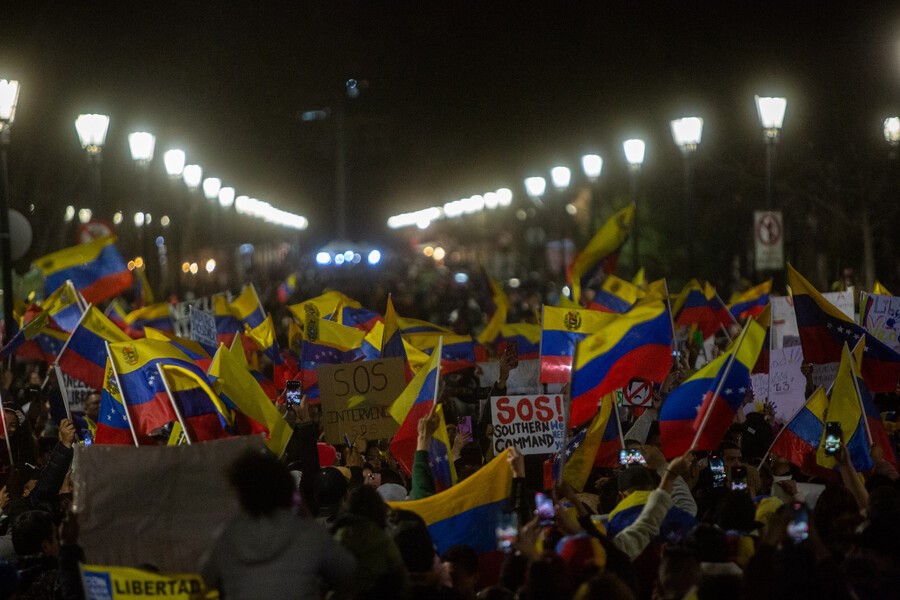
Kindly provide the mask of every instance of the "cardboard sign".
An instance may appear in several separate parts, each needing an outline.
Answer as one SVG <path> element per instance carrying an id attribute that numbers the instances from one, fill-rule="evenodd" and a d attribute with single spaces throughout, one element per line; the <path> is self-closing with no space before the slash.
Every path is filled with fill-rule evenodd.
<path id="1" fill-rule="evenodd" d="M 507 385 L 507 392 L 515 394 L 533 394 L 540 393 L 541 387 L 539 382 L 540 368 L 540 360 L 536 359 L 519 360 L 518 366 L 510 370 Z M 480 385 L 484 387 L 490 387 L 497 381 L 499 374 L 499 362 L 478 362 L 478 374 Z"/>
<path id="2" fill-rule="evenodd" d="M 218 345 L 216 323 L 215 318 L 212 313 L 201 310 L 194 306 L 190 306 L 189 312 L 191 335 L 191 339 L 209 348 L 216 348 Z"/>
<path id="3" fill-rule="evenodd" d="M 882 295 L 866 294 L 867 298 L 864 302 L 866 306 L 864 327 L 877 339 L 896 351 L 900 352 L 900 297 Z"/>
<path id="4" fill-rule="evenodd" d="M 148 597 L 168 598 L 174 600 L 195 600 L 206 597 L 207 589 L 199 574 L 174 574 L 164 575 L 133 568 L 80 564 L 86 600 L 125 600 L 144 599 Z"/>
<path id="5" fill-rule="evenodd" d="M 854 287 L 849 287 L 846 291 L 834 292 L 826 292 L 821 295 L 836 307 L 845 315 L 852 320 L 855 320 L 854 303 L 854 298 L 855 294 Z"/>
<path id="6" fill-rule="evenodd" d="M 324 422 L 326 439 L 329 444 L 344 444 L 343 435 L 347 434 L 351 441 L 362 435 L 370 440 L 391 438 L 400 427 L 389 413 L 389 408 L 406 387 L 404 364 L 399 357 L 378 360 L 336 365 L 320 365 L 317 369 L 321 400 L 322 418 Z"/>
<path id="7" fill-rule="evenodd" d="M 536 395 L 534 396 L 503 396 L 491 398 L 491 409 L 494 434 L 493 440 L 494 452 L 498 454 L 508 447 L 515 445 L 522 454 L 545 454 L 559 452 L 565 443 L 566 430 L 563 395 Z"/>
<path id="8" fill-rule="evenodd" d="M 175 304 L 172 310 L 175 332 L 177 336 L 189 339 L 195 339 L 191 337 L 191 306 L 209 314 L 214 315 L 214 300 L 213 296 L 205 296 L 196 299 L 182 302 Z M 230 303 L 232 297 L 229 292 L 222 292 Z M 214 348 L 218 344 L 213 344 Z"/>

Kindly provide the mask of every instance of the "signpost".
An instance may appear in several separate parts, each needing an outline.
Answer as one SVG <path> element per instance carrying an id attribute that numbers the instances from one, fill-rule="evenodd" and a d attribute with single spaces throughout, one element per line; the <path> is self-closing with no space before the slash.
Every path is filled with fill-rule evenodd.
<path id="1" fill-rule="evenodd" d="M 784 269 L 784 254 L 783 250 L 784 238 L 784 231 L 783 220 L 781 211 L 754 211 L 755 267 L 757 271 L 779 271 Z"/>

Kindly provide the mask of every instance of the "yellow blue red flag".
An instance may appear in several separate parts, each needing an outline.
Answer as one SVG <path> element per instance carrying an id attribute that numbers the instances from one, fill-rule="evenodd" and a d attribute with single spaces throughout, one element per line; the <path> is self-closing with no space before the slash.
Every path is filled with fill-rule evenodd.
<path id="1" fill-rule="evenodd" d="M 98 238 L 87 243 L 63 249 L 36 259 L 33 263 L 45 279 L 45 288 L 49 294 L 70 280 L 88 303 L 96 304 L 119 295 L 133 285 L 133 277 L 120 253 L 114 244 L 116 239 L 111 236 Z"/>
<path id="2" fill-rule="evenodd" d="M 636 205 L 632 203 L 615 213 L 600 229 L 589 242 L 583 251 L 579 253 L 568 267 L 568 277 L 571 284 L 572 298 L 577 305 L 580 301 L 581 290 L 600 269 L 609 274 L 614 269 L 619 250 L 624 244 L 630 233 Z"/>

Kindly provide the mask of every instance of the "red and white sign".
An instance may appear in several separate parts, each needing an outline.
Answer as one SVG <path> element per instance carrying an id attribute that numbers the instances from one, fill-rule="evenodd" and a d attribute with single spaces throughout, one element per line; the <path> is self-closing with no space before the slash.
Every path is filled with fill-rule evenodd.
<path id="1" fill-rule="evenodd" d="M 503 396 L 491 398 L 492 421 L 494 430 L 493 443 L 496 454 L 511 446 L 516 446 L 522 454 L 545 454 L 559 452 L 565 443 L 566 428 L 563 395 L 533 395 L 531 396 Z"/>
<path id="2" fill-rule="evenodd" d="M 652 403 L 652 383 L 638 379 L 632 379 L 629 383 L 623 390 L 623 400 L 626 405 L 641 407 L 649 407 Z"/>
<path id="3" fill-rule="evenodd" d="M 755 270 L 762 271 L 782 270 L 784 266 L 784 255 L 783 251 L 784 237 L 784 225 L 781 211 L 754 211 Z"/>

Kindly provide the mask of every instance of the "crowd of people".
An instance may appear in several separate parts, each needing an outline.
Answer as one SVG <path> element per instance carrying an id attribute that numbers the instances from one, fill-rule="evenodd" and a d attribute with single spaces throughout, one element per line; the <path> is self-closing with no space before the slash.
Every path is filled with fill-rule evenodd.
<path id="1" fill-rule="evenodd" d="M 424 519 L 403 504 L 439 494 L 427 453 L 440 420 L 435 409 L 419 420 L 414 467 L 407 473 L 391 454 L 389 440 L 358 437 L 343 445 L 326 445 L 319 405 L 307 398 L 292 407 L 276 401 L 293 432 L 283 457 L 250 452 L 232 465 L 228 477 L 242 508 L 211 542 L 200 571 L 205 583 L 226 598 L 482 598 L 493 599 L 622 598 L 673 599 L 696 598 L 893 598 L 900 575 L 900 481 L 894 466 L 872 447 L 874 470 L 858 474 L 842 445 L 833 477 L 803 472 L 786 457 L 768 451 L 778 426 L 767 406 L 760 412 L 739 412 L 717 450 L 695 451 L 667 460 L 661 447 L 659 413 L 669 393 L 692 373 L 699 347 L 688 347 L 689 360 L 677 361 L 647 408 L 615 407 L 622 426 L 623 460 L 619 466 L 596 465 L 582 489 L 545 478 L 552 455 L 524 455 L 514 447 L 499 455 L 494 447 L 489 398 L 504 394 L 514 363 L 507 351 L 500 354 L 498 379 L 482 387 L 475 367 L 445 375 L 440 399 L 458 481 L 473 477 L 494 459 L 506 462 L 513 478 L 494 550 L 486 552 L 465 544 L 444 548 Z M 0 502 L 0 598 L 86 598 L 78 566 L 85 558 L 78 546 L 78 520 L 72 510 L 71 468 L 77 428 L 71 419 L 54 420 L 45 390 L 46 365 L 16 360 L 1 372 L 5 421 Z M 452 304 L 452 294 L 436 295 L 436 301 L 422 305 L 426 319 L 470 328 L 470 320 L 484 318 L 477 307 Z M 511 320 L 533 319 L 542 294 L 514 293 Z M 85 417 L 96 423 L 101 396 L 91 393 L 85 403 Z M 883 410 L 897 409 L 899 391 L 875 398 Z M 414 316 L 415 292 L 398 297 Z M 465 418 L 472 428 L 456 427 Z"/>

